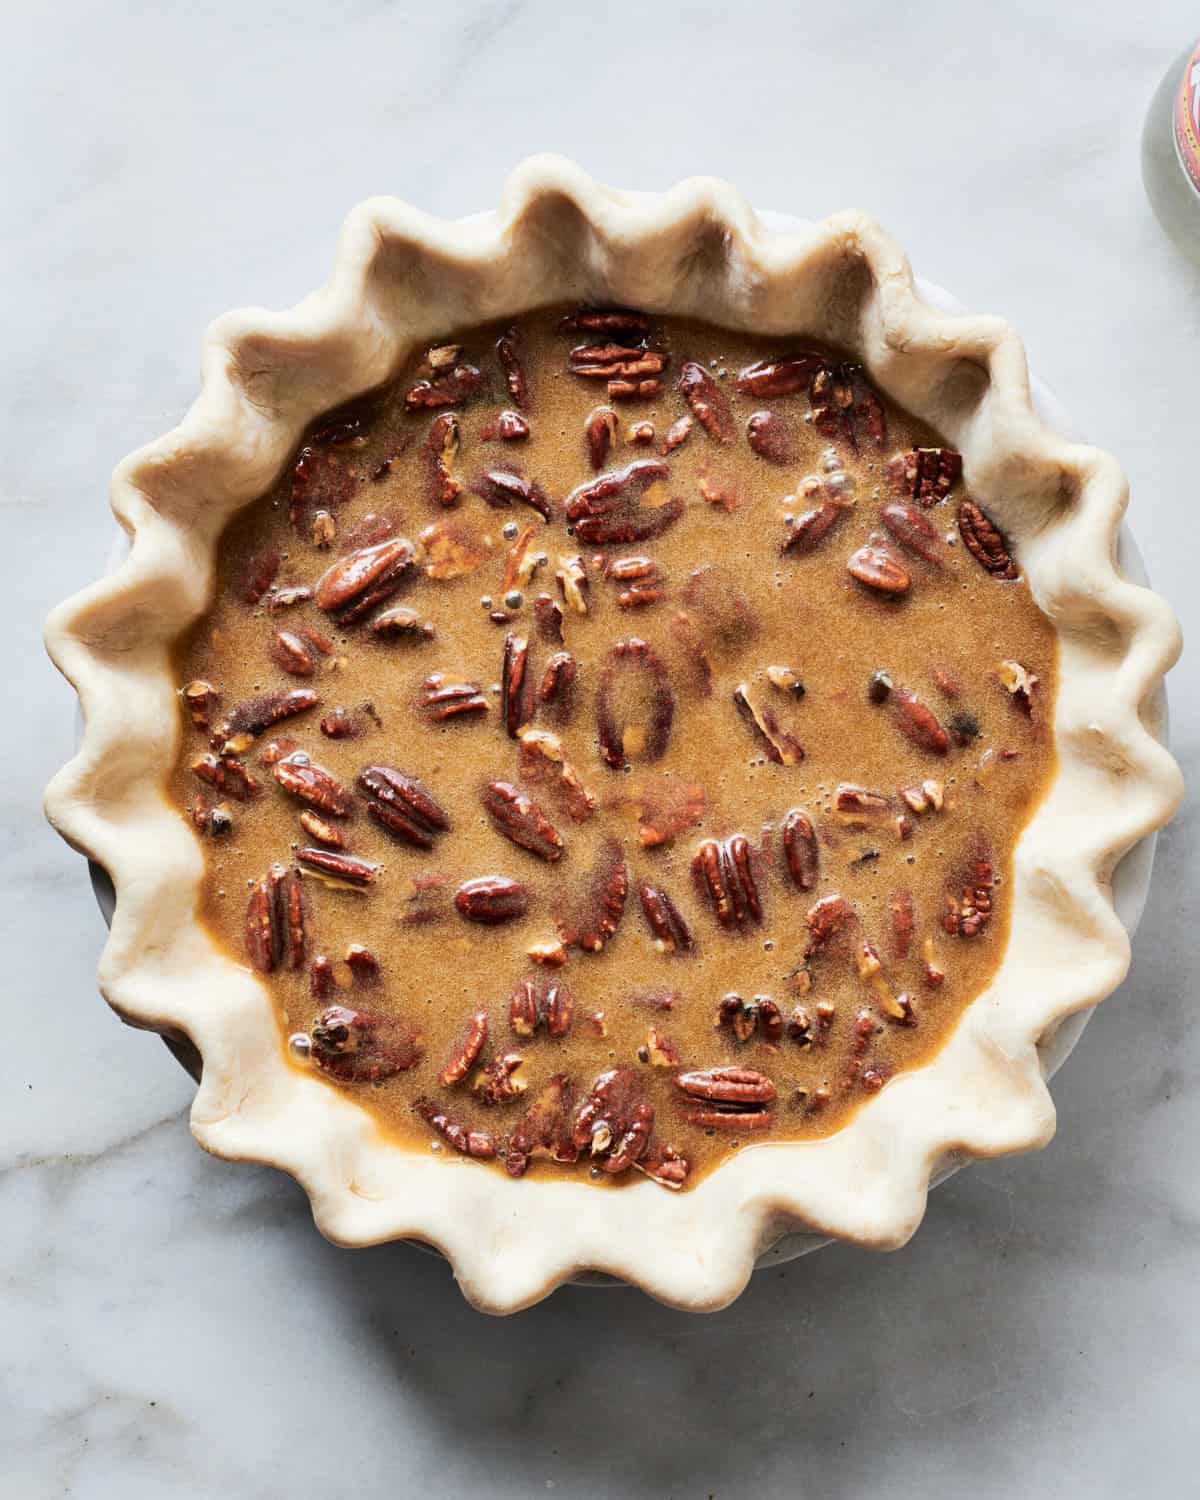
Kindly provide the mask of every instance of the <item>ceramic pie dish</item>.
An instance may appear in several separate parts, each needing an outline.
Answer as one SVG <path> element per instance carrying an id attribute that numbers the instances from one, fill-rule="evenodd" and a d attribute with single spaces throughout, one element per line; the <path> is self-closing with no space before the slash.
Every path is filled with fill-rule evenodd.
<path id="1" fill-rule="evenodd" d="M 191 1121 L 197 1140 L 216 1155 L 278 1164 L 306 1186 L 320 1230 L 342 1245 L 412 1237 L 447 1255 L 468 1298 L 489 1312 L 518 1309 L 578 1272 L 607 1272 L 683 1308 L 716 1308 L 736 1296 L 762 1250 L 798 1228 L 884 1249 L 902 1245 L 920 1222 L 931 1174 L 945 1161 L 1040 1147 L 1054 1127 L 1037 1044 L 1116 987 L 1128 964 L 1128 939 L 1111 906 L 1110 875 L 1123 853 L 1169 817 L 1180 796 L 1177 768 L 1148 728 L 1152 699 L 1179 648 L 1175 620 L 1161 600 L 1118 575 L 1114 549 L 1127 489 L 1112 458 L 1054 436 L 1032 412 L 1023 353 L 1013 332 L 994 319 L 946 316 L 919 300 L 904 257 L 869 218 L 845 214 L 793 234 L 770 232 L 725 184 L 690 182 L 658 198 L 614 194 L 558 159 L 536 158 L 513 174 L 497 217 L 447 225 L 388 199 L 363 204 L 348 220 L 331 282 L 290 314 L 232 313 L 209 331 L 201 396 L 179 429 L 124 461 L 114 477 L 113 506 L 133 545 L 122 569 L 57 609 L 46 630 L 52 657 L 78 690 L 87 726 L 80 751 L 47 792 L 50 821 L 113 876 L 118 902 L 100 973 L 105 997 L 130 1023 L 190 1039 L 204 1063 Z M 288 1062 L 263 976 L 221 946 L 198 916 L 206 858 L 165 791 L 182 736 L 172 648 L 211 604 L 218 541 L 227 521 L 274 486 L 315 418 L 393 379 L 411 357 L 453 331 L 579 302 L 705 322 L 738 335 L 831 345 L 859 362 L 876 391 L 954 445 L 981 518 L 964 541 L 989 566 L 1000 527 L 1057 642 L 1057 688 L 1052 705 L 1053 770 L 1016 845 L 1005 893 L 1009 930 L 998 965 L 932 1055 L 901 1071 L 870 1069 L 872 1093 L 832 1133 L 746 1146 L 678 1194 L 643 1179 L 609 1192 L 559 1174 L 519 1182 L 474 1161 L 449 1162 L 393 1140 L 358 1100 Z M 723 1111 L 732 1069 L 699 1070 L 690 1102 Z M 869 543 L 854 578 L 877 590 L 894 587 Z M 789 744 L 751 703 L 748 716 L 787 764 Z M 458 908 L 472 918 L 496 893 L 470 891 Z M 952 919 L 979 924 L 974 905 Z M 845 403 L 860 407 L 845 376 Z"/>

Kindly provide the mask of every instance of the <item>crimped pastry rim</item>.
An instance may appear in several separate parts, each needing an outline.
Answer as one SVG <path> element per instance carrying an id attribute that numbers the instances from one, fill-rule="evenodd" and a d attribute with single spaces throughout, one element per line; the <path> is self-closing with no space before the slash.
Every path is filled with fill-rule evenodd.
<path id="1" fill-rule="evenodd" d="M 603 1270 L 679 1307 L 710 1310 L 733 1300 L 749 1277 L 757 1253 L 789 1229 L 809 1229 L 880 1249 L 901 1246 L 920 1224 L 931 1172 L 946 1155 L 991 1156 L 1045 1145 L 1055 1124 L 1036 1044 L 1068 1015 L 1098 1003 L 1126 974 L 1130 943 L 1113 910 L 1108 878 L 1121 854 L 1171 817 L 1183 790 L 1177 765 L 1151 732 L 1151 699 L 1181 647 L 1176 619 L 1160 597 L 1119 577 L 1114 542 L 1128 498 L 1124 474 L 1111 456 L 1056 436 L 1032 413 L 1023 347 L 1009 326 L 991 317 L 944 315 L 918 300 L 905 256 L 871 218 L 845 212 L 793 234 L 768 231 L 729 184 L 697 178 L 656 196 L 605 189 L 561 157 L 534 157 L 511 174 L 497 215 L 450 224 L 383 197 L 359 205 L 345 222 L 331 280 L 290 312 L 242 311 L 217 319 L 204 339 L 202 393 L 177 429 L 126 458 L 112 476 L 112 508 L 133 542 L 125 565 L 56 608 L 45 627 L 49 653 L 78 691 L 86 722 L 81 748 L 46 791 L 47 816 L 66 839 L 108 869 L 119 897 L 99 976 L 106 999 L 130 1024 L 188 1034 L 205 1061 L 190 1120 L 198 1142 L 218 1155 L 276 1164 L 303 1183 L 321 1232 L 342 1245 L 415 1237 L 444 1251 L 468 1299 L 489 1312 L 525 1307 L 577 1272 Z M 1036 596 L 1060 632 L 1061 676 L 1055 723 L 1060 772 L 1015 850 L 1011 940 L 997 975 L 931 1063 L 897 1078 L 831 1138 L 749 1147 L 680 1196 L 643 1180 L 607 1193 L 581 1181 L 510 1180 L 490 1170 L 392 1146 L 362 1108 L 285 1063 L 262 983 L 218 953 L 192 917 L 203 867 L 200 847 L 161 791 L 181 733 L 166 645 L 206 603 L 216 539 L 227 516 L 268 488 L 311 417 L 392 374 L 409 348 L 443 331 L 572 297 L 604 298 L 779 334 L 790 332 L 856 349 L 881 387 L 963 450 L 972 490 L 1014 539 Z"/>

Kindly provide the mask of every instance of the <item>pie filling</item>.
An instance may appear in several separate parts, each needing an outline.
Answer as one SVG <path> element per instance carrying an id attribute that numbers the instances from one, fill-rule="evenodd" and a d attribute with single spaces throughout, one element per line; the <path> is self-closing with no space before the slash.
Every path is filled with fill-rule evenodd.
<path id="1" fill-rule="evenodd" d="M 206 863 L 200 915 L 219 946 L 263 976 L 289 1062 L 348 1093 L 408 1147 L 491 1160 L 514 1177 L 551 1171 L 612 1183 L 637 1169 L 672 1189 L 693 1184 L 741 1144 L 826 1136 L 893 1077 L 928 1060 L 995 972 L 1006 943 L 1013 844 L 1053 775 L 1057 643 L 1001 533 L 964 489 L 959 455 L 875 390 L 861 368 L 828 351 L 620 309 L 555 309 L 458 335 L 416 357 L 394 384 L 316 424 L 275 491 L 234 519 L 221 540 L 215 601 L 177 649 L 185 733 L 171 793 L 201 833 Z"/>

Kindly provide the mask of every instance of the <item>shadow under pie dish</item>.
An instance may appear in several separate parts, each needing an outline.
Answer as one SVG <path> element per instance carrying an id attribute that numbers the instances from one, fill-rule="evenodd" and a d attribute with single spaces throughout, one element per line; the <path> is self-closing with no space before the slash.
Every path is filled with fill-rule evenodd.
<path id="1" fill-rule="evenodd" d="M 119 899 L 100 981 L 127 1020 L 188 1036 L 204 1059 L 192 1130 L 208 1150 L 278 1164 L 306 1185 L 321 1231 L 345 1245 L 417 1237 L 443 1250 L 470 1300 L 494 1312 L 524 1306 L 580 1270 L 606 1271 L 682 1307 L 713 1308 L 736 1296 L 761 1249 L 797 1225 L 886 1249 L 903 1243 L 919 1223 L 930 1174 L 949 1152 L 986 1156 L 1044 1144 L 1054 1127 L 1037 1041 L 1116 986 L 1129 958 L 1107 885 L 1117 858 L 1175 807 L 1178 772 L 1139 717 L 1179 648 L 1163 602 L 1120 578 L 1111 561 L 1126 485 L 1111 458 L 1054 436 L 1033 416 L 1020 343 L 995 319 L 944 316 L 916 299 L 904 257 L 868 218 L 843 214 L 795 235 L 768 232 L 728 186 L 698 181 L 656 198 L 611 193 L 560 160 L 536 159 L 512 176 L 498 216 L 448 225 L 384 199 L 350 217 L 330 284 L 290 314 L 230 314 L 209 332 L 201 397 L 178 429 L 119 466 L 112 498 L 133 547 L 121 570 L 55 611 L 47 640 L 84 704 L 85 742 L 47 794 L 51 821 L 113 875 Z"/>

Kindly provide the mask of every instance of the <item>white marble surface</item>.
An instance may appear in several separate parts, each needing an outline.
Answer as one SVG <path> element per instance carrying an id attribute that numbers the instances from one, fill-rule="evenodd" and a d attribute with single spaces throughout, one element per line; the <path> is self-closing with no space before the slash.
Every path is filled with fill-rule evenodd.
<path id="1" fill-rule="evenodd" d="M 1139 190 L 1138 137 L 1144 104 L 1190 23 L 1177 0 L 1052 7 L 928 4 L 582 7 L 538 3 L 116 6 L 65 0 L 6 7 L 0 480 L 10 725 L 0 771 L 7 1020 L 0 1077 L 0 1492 L 17 1497 L 492 1496 L 780 1497 L 1173 1496 L 1194 1493 L 1195 1286 L 1200 1263 L 1195 914 L 1194 802 L 1164 837 L 1131 980 L 1102 1008 L 1056 1085 L 1060 1133 L 1042 1156 L 973 1168 L 937 1192 L 918 1238 L 890 1258 L 837 1247 L 758 1277 L 733 1309 L 705 1319 L 668 1312 L 633 1292 L 568 1289 L 514 1321 L 489 1321 L 465 1307 L 442 1264 L 400 1246 L 347 1254 L 319 1240 L 299 1189 L 275 1173 L 205 1158 L 186 1131 L 190 1083 L 156 1038 L 125 1030 L 96 997 L 93 972 L 103 936 L 81 862 L 41 824 L 39 789 L 72 745 L 72 699 L 41 654 L 38 627 L 49 604 L 95 575 L 112 538 L 104 485 L 115 460 L 174 421 L 194 391 L 199 330 L 229 305 L 291 302 L 322 279 L 342 213 L 361 196 L 391 190 L 448 215 L 492 204 L 505 169 L 534 149 L 561 149 L 610 182 L 653 189 L 700 170 L 730 176 L 757 202 L 813 216 L 848 204 L 872 208 L 909 248 L 919 270 L 1023 329 L 1040 374 L 1065 398 L 1092 439 L 1119 452 L 1133 480 L 1133 524 L 1156 582 L 1197 629 L 1196 349 L 1200 346 L 1200 279 L 1161 237 Z M 1172 678 L 1175 749 L 1195 769 L 1200 709 L 1193 659 Z"/>

